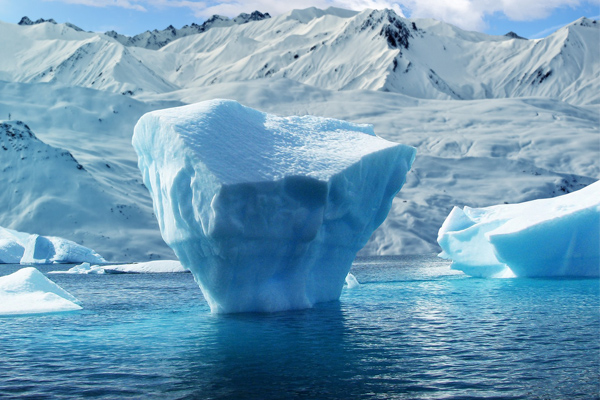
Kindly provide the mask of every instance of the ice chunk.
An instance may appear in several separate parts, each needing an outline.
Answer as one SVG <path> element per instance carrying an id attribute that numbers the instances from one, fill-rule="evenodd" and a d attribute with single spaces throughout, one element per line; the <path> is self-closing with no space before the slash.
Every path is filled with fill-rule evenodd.
<path id="1" fill-rule="evenodd" d="M 105 274 L 106 272 L 102 266 L 92 265 L 87 262 L 75 266 L 65 271 L 49 271 L 48 274 Z"/>
<path id="2" fill-rule="evenodd" d="M 66 239 L 49 236 L 47 237 L 34 234 L 30 235 L 25 245 L 24 253 L 20 263 L 23 264 L 38 264 L 90 262 L 93 263 L 107 263 L 104 259 L 93 250 Z"/>
<path id="3" fill-rule="evenodd" d="M 348 273 L 345 279 L 346 284 L 349 289 L 353 289 L 359 287 L 360 284 L 354 275 L 350 273 Z"/>
<path id="4" fill-rule="evenodd" d="M 103 266 L 107 273 L 177 273 L 190 272 L 185 269 L 179 261 L 173 260 L 156 260 L 142 263 L 124 264 Z"/>
<path id="5" fill-rule="evenodd" d="M 179 261 L 171 260 L 156 260 L 147 262 L 127 264 L 100 265 L 92 265 L 86 262 L 71 268 L 65 271 L 53 271 L 47 272 L 53 274 L 109 274 L 140 273 L 177 273 L 190 272 L 184 268 Z"/>
<path id="6" fill-rule="evenodd" d="M 29 264 L 70 263 L 84 262 L 99 263 L 107 263 L 104 259 L 93 250 L 66 239 L 49 236 L 48 237 L 16 231 L 0 227 L 0 264 L 14 263 Z"/>
<path id="7" fill-rule="evenodd" d="M 11 263 L 9 264 L 19 263 L 21 259 L 24 252 L 24 247 L 21 241 L 14 231 L 0 227 L 0 263 Z"/>
<path id="8" fill-rule="evenodd" d="M 198 104 L 148 113 L 139 120 L 135 128 L 133 139 L 144 181 L 153 198 L 154 208 L 164 240 L 175 252 L 183 266 L 191 270 L 213 312 L 273 311 L 311 307 L 315 303 L 338 299 L 355 255 L 387 216 L 393 198 L 401 187 L 415 156 L 415 148 L 390 142 L 375 136 L 371 126 L 309 116 L 299 117 L 280 117 L 263 113 L 228 100 L 213 100 Z"/>
<path id="9" fill-rule="evenodd" d="M 42 313 L 68 311 L 78 310 L 83 308 L 77 304 L 77 299 L 43 275 L 43 274 L 33 267 L 27 267 L 7 276 L 0 277 L 0 315 Z"/>
<path id="10" fill-rule="evenodd" d="M 600 276 L 600 181 L 574 192 L 553 198 L 536 200 L 519 204 L 500 205 L 484 208 L 454 208 L 438 232 L 438 242 L 443 250 L 439 257 L 453 260 L 452 267 L 473 276 L 488 277 L 504 277 L 508 276 L 529 277 L 569 276 L 596 277 Z"/>

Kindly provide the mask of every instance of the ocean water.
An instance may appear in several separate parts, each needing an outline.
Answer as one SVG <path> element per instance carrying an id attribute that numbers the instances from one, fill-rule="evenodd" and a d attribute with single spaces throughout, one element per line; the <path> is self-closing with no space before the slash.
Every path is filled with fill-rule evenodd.
<path id="1" fill-rule="evenodd" d="M 61 398 L 212 399 L 592 399 L 600 397 L 600 285 L 598 279 L 476 279 L 449 270 L 447 262 L 428 256 L 410 257 L 380 257 L 357 260 L 352 271 L 362 285 L 355 289 L 345 289 L 339 302 L 328 303 L 309 310 L 269 314 L 212 315 L 190 274 L 106 275 L 49 275 L 51 279 L 80 299 L 85 310 L 68 313 L 0 318 L 0 398 L 29 399 Z M 0 266 L 0 276 L 15 271 L 19 266 Z M 70 266 L 40 267 L 42 272 Z"/>

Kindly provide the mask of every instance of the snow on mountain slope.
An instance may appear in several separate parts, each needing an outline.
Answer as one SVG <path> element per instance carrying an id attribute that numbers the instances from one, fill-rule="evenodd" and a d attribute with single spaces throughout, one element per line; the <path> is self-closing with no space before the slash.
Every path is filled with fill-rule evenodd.
<path id="1" fill-rule="evenodd" d="M 109 31 L 104 34 L 110 37 L 122 44 L 126 46 L 142 47 L 148 49 L 156 50 L 177 39 L 187 36 L 202 33 L 214 27 L 223 27 L 235 25 L 239 25 L 254 21 L 259 21 L 265 19 L 271 18 L 268 12 L 264 14 L 258 11 L 255 11 L 250 14 L 243 13 L 232 19 L 224 16 L 214 15 L 206 20 L 200 25 L 193 23 L 190 25 L 184 25 L 181 29 L 177 29 L 171 25 L 160 31 L 157 30 L 149 31 L 131 37 L 119 34 L 114 31 Z"/>
<path id="2" fill-rule="evenodd" d="M 332 8 L 324 10 L 313 9 L 292 11 L 277 17 L 239 24 L 234 20 L 206 22 L 213 28 L 188 36 L 171 27 L 158 33 L 145 33 L 135 44 L 115 35 L 116 40 L 105 35 L 77 31 L 64 24 L 41 23 L 33 25 L 0 24 L 0 36 L 11 39 L 2 41 L 3 58 L 0 62 L 0 79 L 23 82 L 54 82 L 131 94 L 143 98 L 146 94 L 165 93 L 184 88 L 202 88 L 218 83 L 263 79 L 284 78 L 330 90 L 347 90 L 364 89 L 396 92 L 419 98 L 440 99 L 475 99 L 540 96 L 564 100 L 572 104 L 597 104 L 600 100 L 599 53 L 597 43 L 600 28 L 596 22 L 583 18 L 540 40 L 523 40 L 506 36 L 492 36 L 463 30 L 438 21 L 405 19 L 388 10 L 366 10 L 360 13 Z M 167 41 L 172 41 L 157 51 L 121 45 L 159 47 Z"/>
<path id="3" fill-rule="evenodd" d="M 281 77 L 331 90 L 367 89 L 397 92 L 420 98 L 469 99 L 538 96 L 564 99 L 577 104 L 595 103 L 599 101 L 598 51 L 594 51 L 599 31 L 595 21 L 581 19 L 543 40 L 529 41 L 465 31 L 441 22 L 430 20 L 410 20 L 399 17 L 391 10 L 369 10 L 356 14 L 316 13 L 311 9 L 296 11 L 256 24 L 219 29 L 174 41 L 160 51 L 182 55 L 175 72 L 169 78 L 180 87 L 205 86 L 222 82 Z"/>
<path id="4" fill-rule="evenodd" d="M 155 258 L 174 258 L 160 237 L 148 192 L 141 182 L 136 157 L 130 143 L 133 127 L 140 116 L 149 111 L 216 98 L 230 98 L 262 111 L 283 115 L 315 115 L 373 124 L 379 136 L 418 148 L 417 157 L 400 197 L 395 199 L 390 216 L 363 250 L 363 254 L 407 254 L 439 251 L 435 239 L 439 227 L 454 204 L 477 207 L 551 197 L 600 179 L 600 128 L 598 24 L 582 18 L 543 40 L 531 41 L 468 32 L 431 20 L 405 20 L 385 11 L 354 12 L 336 9 L 306 9 L 252 23 L 211 29 L 198 35 L 178 39 L 158 51 L 125 46 L 104 35 L 77 31 L 66 25 L 44 22 L 28 26 L 0 23 L 0 118 L 23 120 L 46 143 L 69 151 L 86 171 L 82 176 L 67 174 L 56 184 L 33 187 L 24 180 L 16 183 L 10 175 L 1 175 L 0 180 L 12 179 L 6 186 L 28 195 L 27 200 L 46 197 L 74 208 L 72 213 L 44 206 L 43 200 L 32 204 L 18 203 L 8 191 L 0 196 L 0 225 L 72 239 L 99 252 L 110 261 L 137 261 Z M 45 160 L 30 156 L 25 163 L 19 157 L 3 158 L 0 148 L 0 166 L 31 171 L 50 168 Z M 92 202 L 83 199 L 91 185 L 99 196 Z M 29 212 L 54 222 L 44 224 L 28 216 Z"/>
<path id="5" fill-rule="evenodd" d="M 121 93 L 131 94 L 142 91 L 164 92 L 176 89 L 176 87 L 159 76 L 140 59 L 140 52 L 143 56 L 144 49 L 129 49 L 107 37 L 92 33 L 77 31 L 63 24 L 42 23 L 29 26 L 21 26 L 0 22 L 1 49 L 3 56 L 0 60 L 0 80 L 23 82 L 55 82 L 70 86 L 81 86 Z"/>
<path id="6" fill-rule="evenodd" d="M 0 184 L 4 189 L 0 194 L 0 203 L 4 207 L 0 217 L 0 225 L 20 231 L 31 231 L 44 235 L 64 237 L 96 250 L 108 259 L 117 260 L 172 257 L 172 253 L 162 241 L 152 211 L 152 205 L 140 180 L 130 172 L 128 166 L 107 163 L 95 166 L 110 172 L 93 174 L 77 161 L 69 151 L 47 145 L 36 137 L 27 125 L 19 121 L 2 121 L 0 125 Z M 63 141 L 68 143 L 69 136 L 64 136 Z M 100 175 L 102 179 L 95 179 L 94 175 Z M 107 137 L 97 138 L 106 141 Z"/>
<path id="7" fill-rule="evenodd" d="M 600 179 L 600 117 L 599 106 L 577 107 L 556 100 L 536 99 L 494 99 L 482 101 L 421 100 L 398 94 L 375 91 L 327 91 L 284 79 L 274 80 L 267 85 L 260 81 L 214 85 L 202 91 L 187 89 L 170 95 L 187 103 L 191 103 L 219 97 L 234 99 L 249 106 L 281 115 L 316 115 L 342 119 L 358 123 L 372 123 L 378 135 L 386 139 L 417 147 L 417 156 L 404 187 L 395 200 L 388 218 L 365 246 L 362 254 L 392 254 L 436 252 L 439 248 L 433 239 L 454 204 L 481 207 L 504 202 L 513 203 L 555 196 L 578 189 Z"/>

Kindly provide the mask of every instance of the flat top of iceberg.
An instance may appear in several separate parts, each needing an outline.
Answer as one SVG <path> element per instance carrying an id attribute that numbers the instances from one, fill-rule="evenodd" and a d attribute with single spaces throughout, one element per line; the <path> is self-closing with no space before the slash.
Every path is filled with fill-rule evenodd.
<path id="1" fill-rule="evenodd" d="M 476 208 L 464 207 L 464 212 L 474 223 L 484 223 L 501 220 L 508 221 L 493 231 L 494 234 L 507 234 L 517 232 L 527 227 L 538 224 L 542 222 L 554 219 L 596 206 L 600 207 L 600 181 L 586 187 L 574 192 L 564 195 L 552 198 L 540 199 L 518 204 L 503 204 L 482 208 Z M 443 227 L 439 232 L 444 233 Z"/>
<path id="2" fill-rule="evenodd" d="M 0 315 L 10 315 L 40 313 L 57 312 L 78 310 L 83 308 L 76 303 L 77 299 L 59 286 L 47 278 L 35 268 L 31 267 L 27 267 L 19 270 L 12 274 L 6 276 L 0 277 Z"/>
<path id="3" fill-rule="evenodd" d="M 196 104 L 152 112 L 141 118 L 138 124 L 149 124 L 156 126 L 157 130 L 145 129 L 149 132 L 168 129 L 183 140 L 186 149 L 196 161 L 201 161 L 222 184 L 233 184 L 247 182 L 272 181 L 292 175 L 306 176 L 321 180 L 327 180 L 333 175 L 361 160 L 365 155 L 398 145 L 375 136 L 372 126 L 350 123 L 345 121 L 308 116 L 279 117 L 246 107 L 234 101 L 217 99 Z M 220 127 L 216 133 L 214 126 Z"/>

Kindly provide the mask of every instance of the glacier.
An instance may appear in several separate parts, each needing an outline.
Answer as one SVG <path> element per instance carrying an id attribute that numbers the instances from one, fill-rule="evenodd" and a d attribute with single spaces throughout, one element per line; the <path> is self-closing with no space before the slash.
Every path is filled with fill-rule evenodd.
<path id="1" fill-rule="evenodd" d="M 63 238 L 51 236 L 44 236 L 15 231 L 15 230 L 0 227 L 0 263 L 11 264 L 15 263 L 26 264 L 46 264 L 87 262 L 98 263 L 106 263 L 105 259 L 93 250 L 72 241 Z"/>
<path id="2" fill-rule="evenodd" d="M 184 267 L 192 272 L 213 312 L 218 313 L 251 312 L 269 312 L 312 307 L 316 303 L 338 299 L 354 258 L 373 232 L 386 218 L 394 197 L 404 183 L 415 156 L 415 148 L 387 141 L 376 136 L 371 126 L 312 116 L 281 117 L 260 112 L 230 100 L 211 100 L 191 105 L 150 112 L 141 117 L 134 129 L 132 143 L 137 153 L 144 183 L 149 190 L 163 239 L 172 248 Z"/>
<path id="3" fill-rule="evenodd" d="M 39 271 L 35 268 L 31 267 L 25 267 L 9 275 L 0 277 L 0 315 L 36 314 L 41 313 L 71 311 L 82 309 L 75 297 L 47 278 Z"/>
<path id="4" fill-rule="evenodd" d="M 509 204 L 497 205 L 485 208 L 454 207 L 440 229 L 437 240 L 442 249 L 440 257 L 452 260 L 452 268 L 462 271 L 471 276 L 484 277 L 600 277 L 600 180 L 580 190 L 553 198 L 535 200 L 518 204 Z"/>

